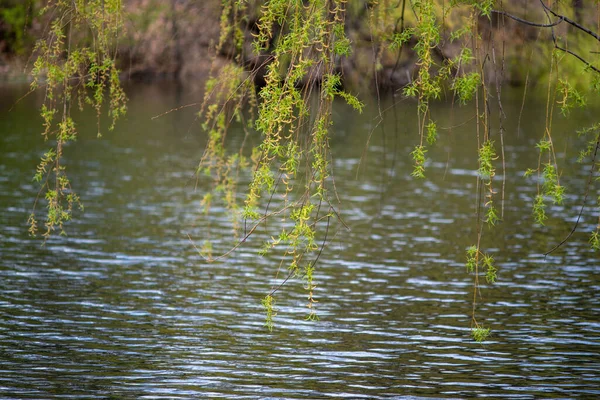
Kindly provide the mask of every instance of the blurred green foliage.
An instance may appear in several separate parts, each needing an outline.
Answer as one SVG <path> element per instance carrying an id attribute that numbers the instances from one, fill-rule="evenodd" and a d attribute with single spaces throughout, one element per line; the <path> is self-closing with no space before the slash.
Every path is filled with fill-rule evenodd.
<path id="1" fill-rule="evenodd" d="M 18 55 L 25 55 L 33 42 L 33 38 L 29 35 L 29 30 L 32 20 L 32 12 L 35 8 L 36 4 L 36 0 L 0 0 L 0 46 L 3 41 L 6 46 L 4 52 L 12 53 Z"/>

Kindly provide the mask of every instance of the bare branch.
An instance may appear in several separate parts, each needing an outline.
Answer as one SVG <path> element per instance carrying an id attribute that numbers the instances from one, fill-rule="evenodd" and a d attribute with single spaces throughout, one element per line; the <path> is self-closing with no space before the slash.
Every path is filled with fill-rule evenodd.
<path id="1" fill-rule="evenodd" d="M 505 16 L 512 19 L 516 21 L 530 26 L 546 28 L 552 27 L 557 25 L 561 23 L 565 20 L 564 18 L 560 18 L 556 21 L 552 23 L 548 24 L 543 24 L 537 23 L 519 18 L 519 17 L 515 16 L 504 11 L 494 10 L 492 10 L 493 13 Z"/>
<path id="2" fill-rule="evenodd" d="M 545 4 L 543 0 L 540 0 L 540 2 L 546 11 L 555 16 L 568 23 L 574 27 L 584 32 L 593 37 L 598 41 L 600 41 L 600 36 L 589 29 L 565 16 L 559 14 L 555 12 Z"/>

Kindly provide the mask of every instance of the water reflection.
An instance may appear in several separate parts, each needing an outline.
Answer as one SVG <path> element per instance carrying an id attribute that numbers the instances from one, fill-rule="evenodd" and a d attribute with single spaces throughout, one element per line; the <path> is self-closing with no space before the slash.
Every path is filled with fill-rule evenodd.
<path id="1" fill-rule="evenodd" d="M 404 103 L 383 122 L 385 136 L 377 129 L 365 154 L 364 142 L 373 125 L 373 116 L 341 112 L 331 147 L 336 156 L 334 169 L 344 217 L 351 230 L 339 229 L 317 270 L 319 323 L 303 321 L 305 296 L 294 284 L 278 296 L 277 329 L 270 334 L 263 327 L 260 300 L 271 286 L 276 267 L 272 260 L 257 258 L 253 241 L 232 257 L 216 264 L 204 264 L 189 242 L 188 233 L 199 241 L 207 236 L 207 222 L 199 212 L 199 202 L 208 183 L 200 181 L 197 191 L 193 171 L 205 145 L 192 112 L 172 113 L 154 120 L 149 118 L 181 104 L 169 88 L 139 87 L 130 89 L 130 112 L 117 131 L 96 140 L 96 131 L 82 128 L 82 138 L 67 150 L 67 163 L 86 208 L 68 227 L 68 236 L 52 238 L 44 247 L 26 235 L 25 222 L 38 189 L 31 181 L 32 171 L 46 146 L 39 138 L 39 122 L 31 108 L 37 100 L 31 96 L 5 112 L 22 93 L 15 88 L 3 90 L 0 124 L 0 196 L 2 228 L 0 232 L 0 395 L 11 398 L 303 398 L 478 397 L 531 399 L 542 397 L 599 397 L 600 311 L 599 261 L 581 233 L 554 255 L 541 255 L 569 231 L 578 213 L 587 173 L 568 158 L 563 180 L 571 192 L 563 207 L 552 207 L 553 220 L 545 227 L 535 227 L 526 215 L 536 189 L 521 179 L 522 172 L 537 163 L 537 155 L 528 150 L 536 141 L 540 114 L 533 102 L 517 136 L 516 123 L 507 122 L 507 165 L 505 221 L 497 230 L 485 232 L 484 245 L 498 261 L 499 281 L 492 290 L 484 286 L 478 312 L 494 333 L 484 345 L 471 342 L 468 331 L 473 283 L 464 268 L 464 249 L 474 241 L 474 150 L 464 145 L 474 133 L 468 123 L 447 131 L 430 153 L 427 182 L 411 180 L 408 153 L 415 142 L 413 108 Z M 210 222 L 217 253 L 232 245 L 228 215 L 218 209 Z M 440 107 L 433 110 L 440 126 L 454 126 L 470 119 L 470 109 Z M 597 215 L 584 214 L 582 230 L 594 225 Z M 573 130 L 565 121 L 556 120 L 555 132 Z M 557 147 L 575 145 L 556 135 Z M 577 118 L 583 125 L 592 115 Z"/>

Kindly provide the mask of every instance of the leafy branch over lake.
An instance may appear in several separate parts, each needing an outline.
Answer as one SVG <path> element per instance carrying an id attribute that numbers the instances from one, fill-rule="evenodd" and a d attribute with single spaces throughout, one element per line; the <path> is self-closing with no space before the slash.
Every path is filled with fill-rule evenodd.
<path id="1" fill-rule="evenodd" d="M 473 276 L 472 337 L 479 342 L 486 339 L 491 331 L 475 318 L 481 290 L 480 278 L 492 285 L 501 273 L 482 244 L 483 235 L 504 219 L 507 153 L 501 92 L 518 46 L 509 40 L 512 30 L 522 29 L 538 38 L 531 45 L 545 64 L 544 73 L 525 68 L 524 98 L 535 73 L 546 96 L 546 120 L 536 146 L 530 150 L 539 154 L 538 161 L 524 175 L 538 189 L 532 205 L 533 220 L 540 225 L 546 222 L 548 205 L 562 203 L 567 189 L 560 183 L 561 169 L 553 138 L 553 117 L 567 118 L 573 109 L 588 107 L 588 97 L 598 96 L 600 78 L 596 64 L 600 48 L 599 34 L 591 29 L 598 15 L 598 8 L 538 2 L 526 16 L 521 16 L 525 2 L 505 8 L 503 2 L 466 0 L 446 2 L 434 0 L 360 1 L 328 0 L 275 0 L 256 2 L 223 0 L 219 22 L 220 34 L 211 47 L 212 64 L 198 115 L 203 119 L 202 127 L 208 134 L 208 142 L 197 169 L 198 179 L 211 179 L 214 189 L 202 199 L 206 214 L 217 201 L 229 209 L 237 242 L 226 254 L 214 254 L 209 241 L 198 250 L 210 262 L 226 256 L 253 236 L 259 228 L 269 233 L 259 255 L 276 255 L 280 261 L 275 273 L 276 282 L 262 302 L 267 318 L 265 326 L 274 328 L 276 295 L 292 277 L 301 281 L 307 298 L 307 320 L 318 320 L 315 274 L 323 249 L 333 237 L 332 229 L 346 229 L 332 168 L 331 133 L 334 128 L 332 114 L 340 99 L 357 113 L 366 107 L 349 77 L 354 71 L 347 60 L 357 63 L 360 44 L 370 43 L 370 69 L 362 76 L 381 101 L 383 82 L 402 70 L 407 78 L 400 86 L 402 95 L 411 99 L 417 119 L 414 149 L 405 157 L 412 157 L 414 179 L 427 179 L 428 151 L 435 146 L 442 128 L 431 111 L 431 103 L 442 100 L 472 108 L 475 127 L 472 135 L 473 169 L 477 171 L 473 222 L 476 228 L 471 247 L 465 249 L 466 271 Z M 109 131 L 126 110 L 126 97 L 120 85 L 118 46 L 127 16 L 121 0 L 51 1 L 42 9 L 51 27 L 34 48 L 32 90 L 45 90 L 45 100 L 41 109 L 45 140 L 52 143 L 35 172 L 47 210 L 40 223 L 35 204 L 29 220 L 32 235 L 42 226 L 44 238 L 63 229 L 77 205 L 82 206 L 70 182 L 63 162 L 66 145 L 77 138 L 77 124 L 70 111 L 75 107 L 92 107 L 98 115 L 98 136 L 105 129 L 99 122 L 104 109 L 110 118 Z M 589 196 L 594 192 L 600 131 L 597 124 L 579 132 L 587 141 L 579 153 L 579 162 L 589 164 L 589 177 L 579 216 L 567 238 L 556 238 L 555 250 L 575 232 Z M 248 140 L 233 152 L 227 145 L 227 133 L 234 120 L 243 125 L 248 135 L 261 137 L 253 148 Z M 238 201 L 238 180 L 243 173 L 252 176 L 243 201 Z M 589 233 L 592 248 L 600 248 L 599 227 Z M 177 2 L 170 3 L 172 28 L 176 28 Z M 499 121 L 499 129 L 492 129 L 492 120 Z M 387 110 L 378 109 L 380 121 Z M 516 58 L 523 65 L 529 61 Z"/>

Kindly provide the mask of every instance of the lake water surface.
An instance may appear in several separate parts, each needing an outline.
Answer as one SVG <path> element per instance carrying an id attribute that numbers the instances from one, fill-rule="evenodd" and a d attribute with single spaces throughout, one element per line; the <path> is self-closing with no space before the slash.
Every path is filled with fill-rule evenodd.
<path id="1" fill-rule="evenodd" d="M 339 103 L 331 146 L 341 214 L 350 230 L 334 223 L 328 245 L 316 269 L 318 322 L 304 321 L 306 297 L 301 282 L 291 281 L 278 295 L 274 331 L 265 330 L 261 300 L 275 282 L 278 259 L 258 257 L 259 240 L 252 240 L 223 261 L 206 264 L 189 241 L 188 233 L 199 246 L 209 233 L 216 253 L 226 251 L 234 242 L 227 212 L 216 206 L 208 217 L 201 213 L 200 201 L 211 183 L 193 176 L 206 141 L 191 107 L 154 119 L 150 118 L 193 100 L 163 85 L 129 87 L 129 113 L 116 129 L 97 140 L 94 115 L 82 115 L 81 138 L 65 150 L 65 162 L 85 206 L 66 227 L 67 236 L 51 238 L 43 247 L 41 239 L 28 237 L 26 222 L 39 188 L 32 180 L 38 159 L 51 144 L 43 142 L 36 94 L 14 104 L 26 91 L 21 87 L 1 87 L 0 110 L 0 398 L 251 398 L 516 398 L 600 398 L 600 259 L 586 241 L 599 216 L 593 209 L 586 209 L 573 239 L 547 258 L 542 255 L 570 232 L 579 212 L 590 167 L 576 164 L 578 140 L 574 129 L 597 121 L 598 107 L 572 116 L 571 120 L 555 117 L 554 136 L 568 194 L 564 205 L 549 207 L 550 219 L 545 227 L 534 225 L 530 210 L 536 184 L 523 178 L 523 171 L 538 164 L 534 145 L 544 131 L 545 103 L 528 100 L 520 119 L 521 97 L 507 95 L 505 219 L 495 230 L 485 229 L 482 247 L 497 259 L 498 283 L 482 287 L 477 319 L 493 331 L 488 342 L 474 343 L 469 334 L 473 277 L 465 272 L 465 249 L 476 241 L 475 214 L 476 146 L 472 107 L 437 105 L 432 112 L 441 128 L 439 143 L 428 152 L 427 181 L 412 180 L 410 152 L 417 141 L 414 103 L 401 100 L 393 111 L 386 99 L 384 122 L 377 127 L 377 112 L 359 115 Z M 502 176 L 499 163 L 495 186 L 500 191 Z M 592 187 L 589 205 L 599 192 Z"/>

